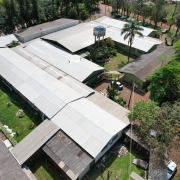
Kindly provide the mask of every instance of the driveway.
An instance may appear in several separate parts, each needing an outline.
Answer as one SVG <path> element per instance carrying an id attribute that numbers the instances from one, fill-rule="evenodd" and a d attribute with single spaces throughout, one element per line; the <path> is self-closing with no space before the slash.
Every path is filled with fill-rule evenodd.
<path id="1" fill-rule="evenodd" d="M 150 101 L 149 97 L 150 93 L 151 92 L 148 92 L 144 94 L 141 93 L 141 94 L 135 90 L 134 94 L 133 92 L 132 95 L 130 103 L 130 107 L 132 107 L 132 102 L 134 102 L 133 104 L 137 101 L 141 99 L 145 100 L 146 101 Z M 130 97 L 131 91 L 131 87 L 127 84 L 123 82 L 122 83 L 124 86 L 122 91 L 119 91 L 121 98 L 122 96 L 125 100 L 126 98 L 127 103 L 125 107 L 126 108 L 128 109 L 128 104 Z M 94 89 L 99 92 L 103 92 L 107 89 L 108 85 L 110 85 L 111 80 L 108 80 L 107 79 L 103 80 L 103 81 L 96 84 Z"/>

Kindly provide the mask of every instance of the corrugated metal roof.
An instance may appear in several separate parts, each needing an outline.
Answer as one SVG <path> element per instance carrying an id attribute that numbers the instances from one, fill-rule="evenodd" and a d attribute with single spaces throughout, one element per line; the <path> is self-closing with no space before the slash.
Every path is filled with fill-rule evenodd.
<path id="1" fill-rule="evenodd" d="M 16 180 L 14 179 L 21 180 L 29 180 L 29 179 L 23 171 L 21 167 L 17 162 L 9 150 L 1 140 L 0 141 L 0 179 L 3 180 Z"/>
<path id="2" fill-rule="evenodd" d="M 68 176 L 72 179 L 76 180 L 78 177 L 83 171 L 93 160 L 93 158 L 79 146 L 70 138 L 63 132 L 60 129 L 60 131 L 56 133 L 56 135 L 49 140 L 42 149 Z M 69 173 L 67 172 L 71 172 L 71 174 Z"/>
<path id="3" fill-rule="evenodd" d="M 104 68 L 83 58 L 83 57 L 77 55 L 73 55 L 62 50 L 46 42 L 42 41 L 37 41 L 28 45 L 25 49 L 33 54 L 57 68 L 61 70 L 67 74 L 80 81 L 81 82 L 82 82 L 87 78 L 94 72 L 96 71 L 103 70 Z"/>
<path id="4" fill-rule="evenodd" d="M 75 100 L 80 98 L 82 96 L 71 88 L 66 85 L 39 68 L 30 62 L 20 56 L 11 50 L 7 48 L 3 49 L 0 49 L 0 75 L 5 79 L 13 86 L 33 104 L 45 114 L 48 118 L 52 118 L 56 113 L 68 103 Z"/>
<path id="5" fill-rule="evenodd" d="M 60 128 L 51 121 L 47 120 L 45 120 L 34 130 L 19 143 L 14 147 L 11 151 L 16 158 L 20 164 L 22 164 L 32 155 L 47 141 L 57 132 Z"/>
<path id="6" fill-rule="evenodd" d="M 91 155 L 95 158 L 100 152 L 107 144 L 114 135 L 115 135 L 125 127 L 127 126 L 127 124 L 121 121 L 102 109 L 89 101 L 89 100 L 83 98 L 76 101 L 70 103 L 65 107 L 55 116 L 51 119 L 56 125 L 57 125 L 69 136 L 84 149 Z"/>
<path id="7" fill-rule="evenodd" d="M 170 60 L 170 58 L 173 54 L 174 49 L 173 51 L 172 47 L 164 46 L 160 46 L 162 47 L 159 47 L 155 50 L 152 52 L 148 54 L 145 54 L 137 58 L 132 62 L 128 64 L 119 70 L 121 72 L 132 74 L 139 78 L 140 79 L 144 82 L 146 81 L 146 77 L 149 75 L 151 75 L 154 71 L 156 69 L 163 65 L 167 64 Z"/>
<path id="8" fill-rule="evenodd" d="M 102 109 L 116 118 L 120 121 L 128 125 L 129 123 L 128 115 L 129 111 L 129 110 L 126 109 L 113 101 L 99 93 L 100 92 L 94 92 L 96 93 L 92 95 L 87 97 L 87 99 Z"/>
<path id="9" fill-rule="evenodd" d="M 126 22 L 119 20 L 113 19 L 109 17 L 104 16 L 100 18 L 95 20 L 95 22 L 96 22 L 106 25 L 110 27 L 110 26 L 113 27 L 120 29 L 122 29 L 127 22 Z M 144 36 L 148 36 L 151 32 L 156 31 L 156 30 L 144 27 L 142 27 L 144 30 L 143 29 L 142 33 Z"/>
<path id="10" fill-rule="evenodd" d="M 0 37 L 0 47 L 7 47 L 8 43 L 9 44 L 14 40 L 15 41 L 19 41 L 16 37 L 15 35 L 11 34 L 9 35 L 8 35 Z"/>
<path id="11" fill-rule="evenodd" d="M 86 97 L 95 91 L 72 77 L 68 75 L 62 71 L 55 67 L 45 61 L 34 55 L 30 52 L 23 48 L 19 48 L 19 47 L 17 48 L 13 48 L 13 50 L 31 62 L 45 71 L 49 74 L 56 78 L 57 79 L 73 89 L 74 90 L 79 93 L 83 96 Z"/>
<path id="12" fill-rule="evenodd" d="M 72 23 L 74 26 L 74 21 L 77 24 L 80 22 L 77 20 L 62 18 L 57 20 L 56 20 L 41 24 L 34 26 L 24 29 L 17 31 L 16 34 L 22 37 L 31 36 L 36 33 L 41 32 L 42 32 L 43 35 L 46 31 L 47 31 L 54 28 L 63 26 L 66 27 L 66 26 L 70 27 Z"/>
<path id="13" fill-rule="evenodd" d="M 49 34 L 50 35 L 43 36 L 43 39 L 46 39 L 58 42 L 59 43 L 63 46 L 71 51 L 71 52 L 75 52 L 93 44 L 94 44 L 93 28 L 102 24 L 95 21 L 90 21 L 92 22 L 85 23 L 68 28 L 68 29 Z M 160 44 L 163 42 L 154 38 L 147 37 L 145 36 L 142 38 L 136 35 L 133 42 L 132 47 L 136 48 L 145 52 L 149 51 L 154 45 Z M 106 34 L 105 38 L 110 37 L 115 41 L 123 44 L 128 45 L 128 38 L 125 42 L 124 40 L 124 35 L 119 35 L 121 34 L 121 30 L 115 27 L 109 27 L 108 25 L 104 25 L 105 28 L 106 26 Z M 114 19 L 109 19 L 109 21 L 113 20 Z"/>

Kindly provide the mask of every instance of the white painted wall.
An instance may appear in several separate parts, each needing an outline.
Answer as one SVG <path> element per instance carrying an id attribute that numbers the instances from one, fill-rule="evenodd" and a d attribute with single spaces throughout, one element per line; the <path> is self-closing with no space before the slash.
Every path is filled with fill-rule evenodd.
<path id="1" fill-rule="evenodd" d="M 114 139 L 112 143 L 108 143 L 108 145 L 106 149 L 103 150 L 105 151 L 102 151 L 96 156 L 95 161 L 96 162 L 110 149 L 119 139 L 122 135 L 122 131 L 121 131 L 117 134 L 119 135 L 115 138 L 117 139 Z M 112 140 L 108 141 L 111 142 L 111 141 Z M 114 137 L 117 135 L 113 136 Z M 113 139 L 113 138 L 112 137 L 112 139 Z"/>

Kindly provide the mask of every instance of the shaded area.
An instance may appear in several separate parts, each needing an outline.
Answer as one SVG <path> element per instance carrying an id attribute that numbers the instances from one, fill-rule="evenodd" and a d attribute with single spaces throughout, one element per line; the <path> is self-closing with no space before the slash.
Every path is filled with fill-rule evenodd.
<path id="1" fill-rule="evenodd" d="M 58 171 L 48 159 L 47 156 L 43 156 L 37 160 L 36 163 L 35 163 L 31 166 L 30 167 L 30 168 L 32 172 L 35 176 L 37 179 L 38 180 L 62 180 L 64 179 L 60 172 Z"/>
<path id="2" fill-rule="evenodd" d="M 122 157 L 118 157 L 114 152 L 114 149 L 118 146 L 123 143 L 121 138 L 121 140 L 116 143 L 106 154 L 107 156 L 110 155 L 110 156 L 106 161 L 105 163 L 100 162 L 100 161 L 92 167 L 92 168 L 87 175 L 88 176 L 90 180 L 96 180 L 109 179 L 109 180 L 117 178 L 125 180 L 128 180 L 131 173 L 133 171 L 140 175 L 142 177 L 144 177 L 145 173 L 145 171 L 137 167 L 133 164 L 132 163 L 134 159 L 140 159 L 147 160 L 145 156 L 140 154 L 144 154 L 136 150 L 136 147 L 133 147 L 131 154 L 129 151 L 129 144 L 125 147 L 128 149 L 128 153 Z M 131 155 L 131 159 L 130 161 L 130 157 Z M 131 169 L 128 168 L 131 167 Z"/>

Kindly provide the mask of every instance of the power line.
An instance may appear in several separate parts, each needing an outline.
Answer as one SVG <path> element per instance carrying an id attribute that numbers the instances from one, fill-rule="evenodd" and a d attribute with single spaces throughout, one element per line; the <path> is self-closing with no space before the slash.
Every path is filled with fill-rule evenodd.
<path id="1" fill-rule="evenodd" d="M 130 160 L 129 164 L 130 162 L 129 167 L 129 180 L 130 180 L 131 176 L 130 178 L 131 168 L 131 163 L 132 165 L 131 160 L 132 145 L 132 124 L 130 121 Z M 133 122 L 133 111 L 134 97 L 134 89 L 135 83 L 132 83 L 132 107 L 131 105 L 132 109 L 131 112 L 132 110 L 131 114 L 132 112 L 132 119 L 131 119 Z"/>

